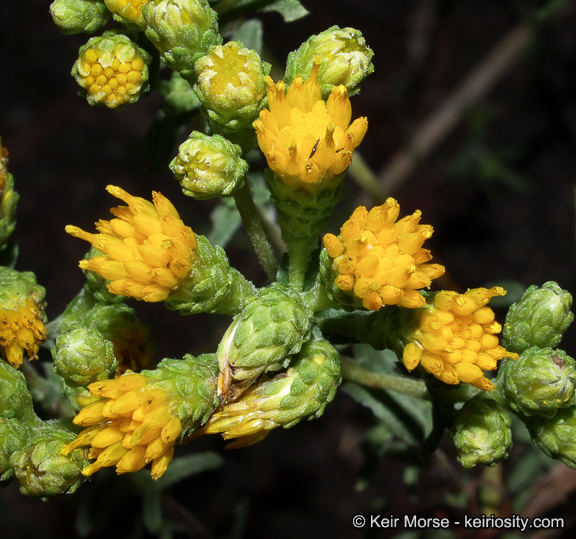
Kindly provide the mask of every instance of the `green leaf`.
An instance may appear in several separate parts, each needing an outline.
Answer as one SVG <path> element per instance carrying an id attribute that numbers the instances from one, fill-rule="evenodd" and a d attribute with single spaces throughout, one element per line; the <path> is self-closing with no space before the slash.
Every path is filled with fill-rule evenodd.
<path id="1" fill-rule="evenodd" d="M 263 44 L 263 22 L 257 19 L 250 19 L 241 24 L 233 33 L 233 40 L 242 42 L 245 47 L 254 50 L 259 54 L 262 54 Z"/>
<path id="2" fill-rule="evenodd" d="M 215 5 L 215 9 L 220 15 L 220 19 L 225 22 L 259 11 L 262 12 L 276 12 L 280 13 L 286 22 L 292 22 L 301 18 L 309 14 L 309 11 L 303 6 L 299 0 L 242 0 L 235 2 L 228 0 L 224 0 Z M 233 7 L 227 7 L 232 3 Z"/>
<path id="3" fill-rule="evenodd" d="M 156 481 L 155 485 L 159 491 L 163 490 L 182 480 L 199 473 L 215 469 L 221 466 L 224 462 L 222 457 L 213 451 L 208 451 L 203 453 L 190 455 L 181 457 L 174 460 L 167 469 L 165 473 Z"/>
<path id="4" fill-rule="evenodd" d="M 143 520 L 146 530 L 151 533 L 157 533 L 163 525 L 163 519 L 161 499 L 160 491 L 155 488 L 147 488 L 143 494 Z"/>

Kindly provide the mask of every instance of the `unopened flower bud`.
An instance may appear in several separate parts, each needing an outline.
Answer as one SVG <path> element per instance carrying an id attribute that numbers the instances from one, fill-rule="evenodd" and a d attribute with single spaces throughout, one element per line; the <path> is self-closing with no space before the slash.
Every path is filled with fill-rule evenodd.
<path id="1" fill-rule="evenodd" d="M 10 459 L 12 455 L 23 448 L 27 444 L 30 433 L 29 427 L 19 420 L 14 418 L 10 419 L 0 418 L 0 481 L 4 481 L 10 479 L 14 476 L 14 472 L 13 468 L 10 464 Z"/>
<path id="2" fill-rule="evenodd" d="M 458 460 L 463 467 L 471 468 L 478 464 L 489 466 L 494 466 L 501 460 L 507 458 L 512 445 L 511 418 L 493 399 L 476 398 L 467 402 L 459 412 L 453 425 L 450 434 L 458 452 Z"/>
<path id="3" fill-rule="evenodd" d="M 8 171 L 8 149 L 2 146 L 2 140 L 0 136 L 0 251 L 7 242 L 14 230 L 16 223 L 15 214 L 19 196 L 14 190 L 14 178 Z"/>
<path id="4" fill-rule="evenodd" d="M 205 199 L 228 196 L 244 184 L 244 178 L 249 166 L 243 158 L 240 147 L 232 143 L 223 137 L 218 135 L 208 136 L 195 130 L 184 143 L 180 146 L 178 155 L 170 164 L 170 168 L 179 182 L 185 195 L 198 199 Z"/>
<path id="5" fill-rule="evenodd" d="M 101 0 L 54 0 L 50 6 L 50 12 L 54 22 L 58 27 L 63 35 L 68 35 L 80 33 L 92 34 L 107 24 L 110 18 L 110 12 Z"/>
<path id="6" fill-rule="evenodd" d="M 197 81 L 194 88 L 203 106 L 203 112 L 207 117 L 214 132 L 230 137 L 239 143 L 248 136 L 255 142 L 253 122 L 257 118 L 266 94 L 266 85 L 264 79 L 270 72 L 270 65 L 262 61 L 257 52 L 243 47 L 241 43 L 232 41 L 222 45 L 217 45 L 195 63 Z"/>
<path id="7" fill-rule="evenodd" d="M 310 420 L 321 416 L 326 406 L 333 398 L 341 379 L 339 354 L 328 341 L 321 339 L 311 339 L 302 345 L 300 353 L 293 357 L 293 364 L 287 371 L 248 389 L 237 401 L 225 404 L 211 417 L 206 426 L 199 430 L 197 434 L 210 434 L 221 433 L 224 439 L 239 438 L 234 442 L 227 447 L 244 447 L 261 441 L 276 427 L 290 428 L 303 420 Z"/>
<path id="8" fill-rule="evenodd" d="M 15 468 L 15 474 L 20 483 L 20 491 L 27 496 L 44 497 L 73 493 L 84 481 L 81 470 L 87 463 L 83 451 L 73 451 L 66 455 L 62 453 L 63 447 L 75 438 L 75 434 L 65 426 L 64 422 L 55 421 L 42 424 L 31 436 L 27 445 L 13 455 L 10 462 Z"/>
<path id="9" fill-rule="evenodd" d="M 372 62 L 373 52 L 367 45 L 360 31 L 353 28 L 341 28 L 334 26 L 319 34 L 311 36 L 299 49 L 290 53 L 287 62 L 285 81 L 288 85 L 298 74 L 304 78 L 310 75 L 316 58 L 320 58 L 322 62 L 318 75 L 318 79 L 324 99 L 328 96 L 334 86 L 344 85 L 349 95 L 357 94 L 362 81 L 375 70 Z"/>
<path id="10" fill-rule="evenodd" d="M 533 284 L 527 289 L 520 301 L 510 307 L 505 322 L 503 332 L 503 345 L 509 350 L 520 353 L 533 346 L 541 348 L 549 347 L 554 348 L 559 344 L 563 334 L 574 319 L 574 315 L 570 310 L 572 303 L 572 295 L 558 286 L 555 282 L 549 281 L 539 288 Z"/>
<path id="11" fill-rule="evenodd" d="M 143 29 L 147 26 L 141 12 L 143 6 L 148 0 L 104 0 L 107 8 L 112 13 L 115 20 L 128 26 L 138 29 Z"/>
<path id="12" fill-rule="evenodd" d="M 527 417 L 523 419 L 530 433 L 532 439 L 545 454 L 551 458 L 560 460 L 570 468 L 576 469 L 576 445 L 574 441 L 576 438 L 576 406 L 572 406 L 567 408 L 561 409 L 552 417 L 535 416 Z"/>
<path id="13" fill-rule="evenodd" d="M 75 325 L 56 339 L 56 343 L 52 351 L 56 373 L 63 377 L 67 384 L 73 387 L 81 386 L 85 387 L 89 384 L 97 381 L 113 377 L 115 371 L 119 363 L 114 356 L 114 346 L 109 340 L 105 339 L 97 329 L 92 329 L 83 325 Z"/>
<path id="14" fill-rule="evenodd" d="M 522 353 L 517 361 L 508 361 L 505 366 L 504 377 L 504 391 L 511 409 L 525 416 L 538 415 L 553 416 L 559 408 L 565 408 L 573 405 L 576 380 L 575 361 L 563 351 L 550 348 L 544 348 L 532 347 Z"/>
<path id="15" fill-rule="evenodd" d="M 217 355 L 219 360 L 220 374 L 218 384 L 219 395 L 224 402 L 233 400 L 261 374 L 268 371 L 276 371 L 287 367 L 290 361 L 290 356 L 300 351 L 303 343 L 308 339 L 311 326 L 311 316 L 300 300 L 298 295 L 279 285 L 273 285 L 264 289 L 247 301 L 243 311 L 235 319 L 225 334 L 218 348 Z"/>
<path id="16" fill-rule="evenodd" d="M 152 367 L 155 346 L 150 340 L 150 326 L 138 319 L 133 309 L 124 304 L 115 304 L 113 305 L 97 305 L 90 310 L 84 319 L 84 324 L 89 327 L 98 330 L 106 340 L 110 341 L 113 345 L 114 356 L 118 361 L 118 372 L 124 372 L 128 370 L 139 371 L 146 367 Z"/>
<path id="17" fill-rule="evenodd" d="M 21 365 L 24 352 L 28 355 L 29 359 L 37 359 L 40 344 L 46 340 L 46 331 L 44 325 L 43 301 L 45 292 L 44 288 L 37 284 L 35 276 L 32 272 L 21 272 L 5 267 L 0 267 L 0 355 L 16 368 Z"/>
<path id="18" fill-rule="evenodd" d="M 114 31 L 107 31 L 101 36 L 92 38 L 79 50 L 79 56 L 72 69 L 72 74 L 81 88 L 89 104 L 94 105 L 104 105 L 111 109 L 130 103 L 136 102 L 140 96 L 148 91 L 148 64 L 151 60 L 150 55 L 127 36 Z"/>
<path id="19" fill-rule="evenodd" d="M 159 51 L 165 64 L 177 71 L 186 79 L 194 78 L 194 64 L 211 46 L 219 44 L 222 39 L 218 29 L 217 16 L 216 12 L 211 9 L 207 0 L 149 0 L 142 8 L 142 13 L 147 26 L 146 35 Z"/>

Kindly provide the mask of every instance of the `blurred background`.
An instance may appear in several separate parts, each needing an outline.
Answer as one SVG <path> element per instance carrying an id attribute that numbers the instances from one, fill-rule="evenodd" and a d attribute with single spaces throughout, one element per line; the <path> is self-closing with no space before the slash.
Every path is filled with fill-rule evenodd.
<path id="1" fill-rule="evenodd" d="M 574 183 L 576 173 L 576 3 L 569 0 L 302 0 L 311 15 L 288 24 L 276 13 L 257 13 L 263 24 L 267 58 L 281 74 L 286 56 L 310 36 L 335 25 L 359 28 L 374 53 L 375 71 L 352 100 L 353 117 L 368 116 L 370 128 L 359 150 L 378 181 L 369 194 L 349 178 L 346 196 L 328 227 L 334 233 L 357 204 L 372 206 L 388 195 L 399 199 L 403 216 L 419 208 L 435 231 L 430 244 L 435 260 L 448 268 L 442 287 L 460 290 L 499 283 L 516 293 L 529 285 L 553 280 L 576 294 Z M 80 289 L 84 279 L 77 265 L 87 246 L 64 233 L 66 223 L 92 230 L 94 221 L 107 217 L 115 201 L 104 189 L 107 184 L 120 185 L 132 194 L 148 198 L 157 189 L 173 201 L 185 222 L 200 233 L 208 230 L 214 202 L 196 202 L 183 196 L 167 167 L 152 171 L 141 144 L 163 100 L 157 92 L 120 111 L 91 107 L 79 95 L 70 71 L 86 35 L 62 36 L 50 18 L 48 0 L 3 0 L 0 18 L 0 131 L 20 198 L 16 235 L 21 249 L 17 269 L 34 271 L 47 292 L 48 318 L 55 318 Z M 224 465 L 179 483 L 162 493 L 163 510 L 178 527 L 175 537 L 393 537 L 403 530 L 354 530 L 351 521 L 355 514 L 414 514 L 426 516 L 470 514 L 476 509 L 479 485 L 487 479 L 482 470 L 464 471 L 456 462 L 449 443 L 416 465 L 385 457 L 370 462 L 362 448 L 374 416 L 341 391 L 321 419 L 273 434 L 253 448 L 226 452 L 220 439 L 197 440 L 181 450 L 181 455 L 209 450 L 224 456 Z M 128 537 L 153 537 L 141 522 L 146 505 L 132 479 L 102 472 L 73 496 L 46 502 L 22 497 L 13 483 L 0 491 L 3 537 L 96 537 L 109 532 Z M 134 305 L 142 319 L 150 323 L 160 358 L 213 351 L 229 320 L 213 316 L 182 317 L 158 305 Z M 575 473 L 561 464 L 541 475 L 536 463 L 532 499 L 533 515 L 558 515 L 574 526 Z M 230 253 L 232 263 L 259 286 L 267 281 L 240 235 Z M 502 512 L 513 508 L 513 493 L 506 490 L 506 480 L 524 449 L 520 443 L 495 480 Z M 494 530 L 475 532 L 452 529 L 449 534 L 429 537 L 498 537 Z M 570 355 L 576 354 L 576 329 L 570 328 L 562 345 Z M 99 506 L 104 514 L 95 520 L 86 515 Z M 537 537 L 554 537 L 551 529 Z"/>

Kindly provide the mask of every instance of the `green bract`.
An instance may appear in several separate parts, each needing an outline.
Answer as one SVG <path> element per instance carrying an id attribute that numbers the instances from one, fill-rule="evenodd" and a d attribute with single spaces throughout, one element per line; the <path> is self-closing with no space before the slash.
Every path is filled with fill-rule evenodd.
<path id="1" fill-rule="evenodd" d="M 8 152 L 2 146 L 2 141 L 0 137 L 0 250 L 6 244 L 14 230 L 16 223 L 15 215 L 19 196 L 14 190 L 14 180 L 13 175 L 9 173 L 7 168 L 8 160 Z"/>
<path id="2" fill-rule="evenodd" d="M 68 385 L 74 387 L 80 386 L 85 387 L 91 383 L 113 377 L 114 372 L 118 366 L 118 362 L 114 355 L 114 347 L 111 341 L 105 339 L 97 329 L 92 329 L 83 325 L 76 325 L 58 337 L 52 352 L 56 373 L 63 377 Z"/>
<path id="3" fill-rule="evenodd" d="M 559 343 L 563 334 L 574 319 L 574 315 L 570 310 L 572 303 L 572 295 L 558 286 L 555 282 L 549 281 L 539 288 L 535 285 L 530 286 L 526 291 L 520 301 L 510 307 L 503 329 L 503 346 L 513 352 L 520 353 L 534 345 L 541 348 L 550 347 L 555 348 Z"/>
<path id="4" fill-rule="evenodd" d="M 525 416 L 536 415 L 553 416 L 559 408 L 565 408 L 573 405 L 576 379 L 575 361 L 563 351 L 550 348 L 544 348 L 532 347 L 521 354 L 519 359 L 514 361 L 508 360 L 505 365 L 504 376 L 504 392 L 511 409 Z"/>
<path id="5" fill-rule="evenodd" d="M 13 454 L 20 450 L 27 444 L 30 433 L 30 429 L 26 424 L 15 418 L 10 419 L 0 418 L 0 481 L 4 481 L 10 479 L 14 476 L 14 472 L 13 468 L 10 464 L 10 459 Z"/>
<path id="6" fill-rule="evenodd" d="M 489 466 L 494 466 L 501 460 L 507 457 L 512 446 L 511 417 L 492 399 L 476 398 L 467 402 L 459 412 L 451 429 L 450 435 L 458 451 L 458 460 L 463 467 L 471 468 L 478 464 Z"/>
<path id="7" fill-rule="evenodd" d="M 291 52 L 288 57 L 285 78 L 286 84 L 290 84 L 297 75 L 302 76 L 305 80 L 310 74 L 316 58 L 320 56 L 322 63 L 318 75 L 318 79 L 324 100 L 326 99 L 336 85 L 344 85 L 349 95 L 357 93 L 363 80 L 374 71 L 374 67 L 372 63 L 373 52 L 367 45 L 360 31 L 353 28 L 341 28 L 333 26 L 327 30 L 312 36 L 295 51 Z"/>
<path id="8" fill-rule="evenodd" d="M 209 136 L 194 130 L 187 140 L 180 146 L 178 155 L 170 162 L 170 168 L 181 185 L 184 194 L 200 200 L 205 199 L 228 196 L 244 184 L 244 178 L 249 166 L 242 157 L 242 152 L 240 147 L 232 143 L 222 136 L 216 135 Z"/>
<path id="9" fill-rule="evenodd" d="M 27 420 L 34 416 L 32 398 L 29 391 L 23 374 L 4 361 L 0 359 L 0 394 L 2 397 L 0 400 L 0 418 L 4 418 L 8 419 L 13 418 Z"/>
<path id="10" fill-rule="evenodd" d="M 81 33 L 92 34 L 107 24 L 110 18 L 110 13 L 103 2 L 99 0 L 54 0 L 50 7 L 50 12 L 54 22 L 63 34 L 67 35 Z"/>
<path id="11" fill-rule="evenodd" d="M 142 8 L 142 14 L 146 22 L 146 35 L 162 55 L 162 60 L 171 68 L 179 72 L 185 78 L 189 79 L 194 77 L 194 64 L 210 47 L 221 43 L 222 38 L 218 32 L 217 13 L 211 9 L 207 0 L 149 0 Z"/>

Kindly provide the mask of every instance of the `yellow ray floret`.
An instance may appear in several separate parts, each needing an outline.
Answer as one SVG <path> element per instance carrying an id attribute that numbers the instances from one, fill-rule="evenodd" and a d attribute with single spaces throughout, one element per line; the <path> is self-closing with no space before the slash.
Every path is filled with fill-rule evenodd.
<path id="1" fill-rule="evenodd" d="M 296 190 L 313 191 L 326 182 L 343 173 L 350 165 L 354 149 L 360 144 L 367 130 L 367 118 L 361 117 L 350 124 L 352 114 L 350 102 L 344 85 L 335 87 L 327 100 L 323 102 L 317 75 L 321 63 L 317 62 L 307 80 L 303 82 L 300 76 L 295 78 L 286 92 L 284 82 L 274 83 L 270 77 L 265 78 L 268 89 L 268 108 L 261 111 L 259 119 L 254 122 L 259 145 L 266 157 L 270 169 L 277 173 L 286 185 Z"/>
<path id="2" fill-rule="evenodd" d="M 0 355 L 9 362 L 13 367 L 18 368 L 22 363 L 24 350 L 31 360 L 36 359 L 40 344 L 46 340 L 46 332 L 43 320 L 43 308 L 31 299 L 27 299 L 19 305 L 13 305 L 9 308 L 0 308 Z"/>
<path id="3" fill-rule="evenodd" d="M 462 381 L 484 390 L 494 390 L 494 384 L 484 376 L 484 371 L 497 369 L 497 361 L 506 357 L 517 359 L 519 355 L 508 351 L 500 345 L 497 335 L 502 329 L 501 325 L 495 321 L 494 313 L 487 304 L 493 296 L 503 296 L 506 292 L 500 286 L 489 289 L 483 288 L 472 289 L 463 294 L 450 291 L 441 291 L 435 295 L 432 302 L 423 309 L 418 328 L 414 333 L 414 340 L 405 347 L 403 354 L 403 362 L 408 370 L 413 370 L 420 363 L 426 371 L 448 384 L 457 384 Z"/>
<path id="4" fill-rule="evenodd" d="M 184 225 L 173 205 L 160 193 L 153 192 L 153 203 L 131 195 L 119 187 L 107 186 L 108 191 L 128 204 L 110 210 L 117 217 L 109 221 L 101 220 L 95 225 L 100 234 L 91 234 L 77 227 L 68 225 L 65 230 L 72 235 L 90 242 L 95 248 L 106 255 L 80 261 L 79 266 L 84 269 L 93 271 L 112 282 L 107 286 L 112 293 L 152 302 L 164 301 L 172 291 L 176 290 L 182 279 L 187 276 L 193 265 L 197 240 L 192 229 Z"/>
<path id="5" fill-rule="evenodd" d="M 429 250 L 422 248 L 423 242 L 433 234 L 432 226 L 419 224 L 421 214 L 418 210 L 412 215 L 397 221 L 400 208 L 396 200 L 389 198 L 383 205 L 373 208 L 369 211 L 363 206 L 356 208 L 349 220 L 343 224 L 339 237 L 329 233 L 324 236 L 324 243 L 327 253 L 333 260 L 332 267 L 337 276 L 334 282 L 339 289 L 354 295 L 361 299 L 363 307 L 369 310 L 378 310 L 384 305 L 397 305 L 410 308 L 422 307 L 426 303 L 424 298 L 417 290 L 431 286 L 432 280 L 442 275 L 445 270 L 441 265 L 428 263 L 432 257 Z"/>
<path id="6" fill-rule="evenodd" d="M 77 438 L 62 449 L 65 455 L 80 447 L 91 447 L 87 457 L 96 460 L 81 471 L 88 477 L 103 467 L 115 466 L 118 474 L 138 471 L 151 462 L 151 474 L 153 479 L 158 479 L 165 471 L 172 459 L 175 443 L 181 432 L 181 422 L 173 412 L 164 390 L 150 386 L 141 374 L 131 373 L 112 380 L 104 380 L 87 386 L 91 393 L 100 398 L 82 409 L 74 419 L 74 423 L 86 428 L 78 434 Z"/>

